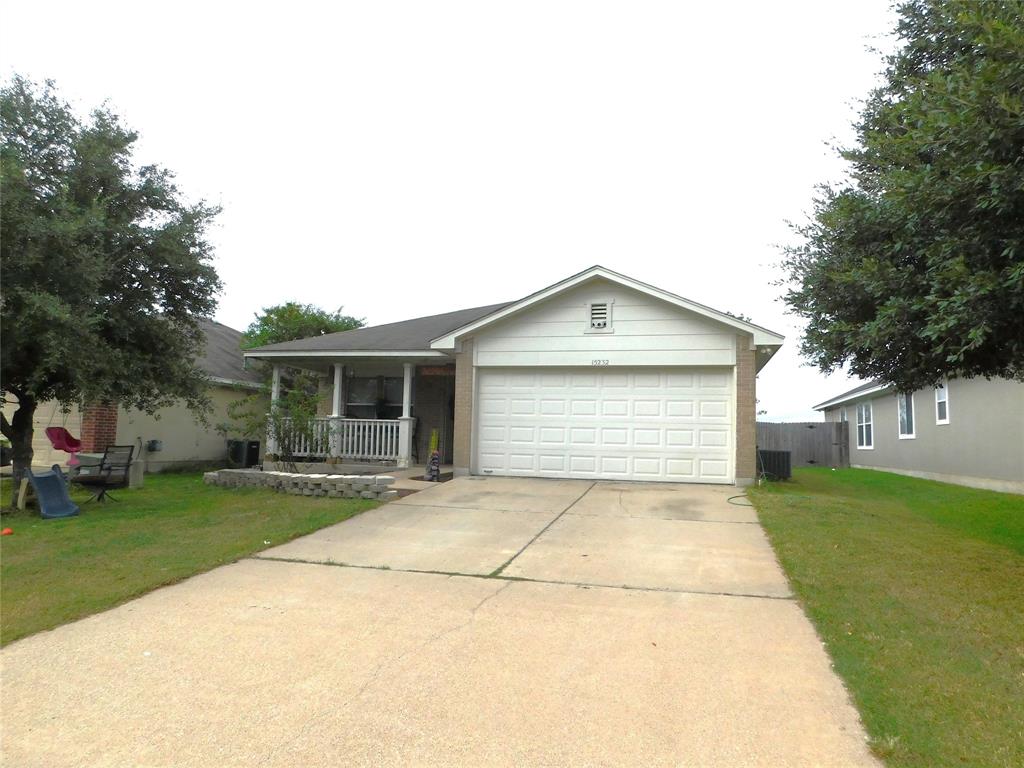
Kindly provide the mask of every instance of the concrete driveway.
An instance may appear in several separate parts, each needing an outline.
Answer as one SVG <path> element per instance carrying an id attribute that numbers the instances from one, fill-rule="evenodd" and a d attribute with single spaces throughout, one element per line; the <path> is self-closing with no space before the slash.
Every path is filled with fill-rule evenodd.
<path id="1" fill-rule="evenodd" d="M 727 503 L 735 488 L 465 477 L 394 502 L 361 516 L 73 624 L 17 642 L 3 651 L 3 751 L 5 764 L 33 766 L 96 765 L 326 766 L 347 765 L 874 765 L 859 721 L 812 628 L 793 599 L 752 509 Z"/>

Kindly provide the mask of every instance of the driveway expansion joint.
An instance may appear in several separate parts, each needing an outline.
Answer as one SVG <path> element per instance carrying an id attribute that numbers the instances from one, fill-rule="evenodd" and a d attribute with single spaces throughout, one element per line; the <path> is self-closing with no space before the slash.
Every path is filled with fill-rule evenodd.
<path id="1" fill-rule="evenodd" d="M 715 520 L 688 518 L 670 517 L 662 517 L 639 515 L 618 514 L 614 515 L 605 515 L 600 513 L 580 512 L 568 512 L 567 515 L 573 517 L 608 518 L 646 520 L 654 520 L 672 522 L 695 523 L 723 524 L 730 525 L 760 525 L 760 521 L 720 520 Z"/>
<path id="2" fill-rule="evenodd" d="M 684 589 L 665 587 L 647 587 L 625 584 L 613 584 L 590 582 L 563 581 L 516 576 L 507 576 L 496 573 L 482 574 L 438 570 L 403 568 L 393 568 L 386 566 L 362 565 L 358 564 L 256 555 L 252 555 L 245 559 L 275 562 L 387 572 L 444 576 L 508 582 L 505 586 L 483 600 L 484 603 L 515 582 L 560 586 L 567 586 L 588 589 L 592 588 L 644 592 L 761 599 L 794 603 L 796 599 L 794 595 L 775 595 L 725 591 Z"/>
<path id="3" fill-rule="evenodd" d="M 510 558 L 489 575 L 492 577 L 498 577 L 506 568 L 560 519 L 574 506 L 581 500 L 598 484 L 594 481 L 574 500 L 560 512 L 550 521 L 517 552 Z"/>

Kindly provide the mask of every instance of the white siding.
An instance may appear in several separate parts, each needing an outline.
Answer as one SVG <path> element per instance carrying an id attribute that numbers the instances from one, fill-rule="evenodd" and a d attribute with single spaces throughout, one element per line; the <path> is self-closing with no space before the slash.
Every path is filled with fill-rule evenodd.
<path id="1" fill-rule="evenodd" d="M 474 349 L 476 366 L 592 366 L 595 360 L 607 361 L 608 366 L 730 366 L 735 364 L 735 330 L 630 289 L 600 279 L 569 291 L 483 331 L 475 338 Z M 611 332 L 588 333 L 588 302 L 611 302 Z"/>

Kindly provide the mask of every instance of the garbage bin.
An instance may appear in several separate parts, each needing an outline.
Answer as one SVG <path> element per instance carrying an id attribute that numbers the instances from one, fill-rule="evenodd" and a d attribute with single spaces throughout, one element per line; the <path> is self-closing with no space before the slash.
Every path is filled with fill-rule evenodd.
<path id="1" fill-rule="evenodd" d="M 260 444 L 260 440 L 251 440 L 246 443 L 245 467 L 254 467 L 259 464 Z"/>
<path id="2" fill-rule="evenodd" d="M 227 440 L 227 447 L 228 457 L 227 455 L 228 466 L 232 468 L 244 468 L 246 459 L 246 442 L 242 440 L 232 439 Z"/>

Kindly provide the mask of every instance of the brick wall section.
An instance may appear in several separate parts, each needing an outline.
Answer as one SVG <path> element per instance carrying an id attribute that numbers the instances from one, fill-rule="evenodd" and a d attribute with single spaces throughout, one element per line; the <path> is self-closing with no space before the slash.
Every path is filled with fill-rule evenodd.
<path id="1" fill-rule="evenodd" d="M 471 462 L 472 442 L 473 406 L 473 344 L 470 340 L 462 342 L 462 351 L 456 354 L 454 439 L 453 464 L 457 474 L 468 474 Z"/>
<path id="2" fill-rule="evenodd" d="M 104 451 L 116 442 L 118 418 L 118 405 L 96 403 L 85 406 L 81 416 L 81 432 L 82 452 L 99 453 Z"/>
<path id="3" fill-rule="evenodd" d="M 737 345 L 736 359 L 737 393 L 736 422 L 737 426 L 735 472 L 737 485 L 751 484 L 757 477 L 756 468 L 756 377 L 755 368 L 756 350 L 751 349 L 751 336 L 738 334 L 736 339 Z"/>

